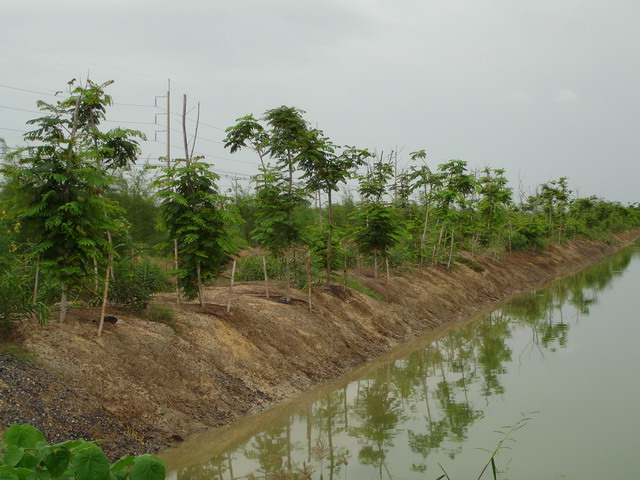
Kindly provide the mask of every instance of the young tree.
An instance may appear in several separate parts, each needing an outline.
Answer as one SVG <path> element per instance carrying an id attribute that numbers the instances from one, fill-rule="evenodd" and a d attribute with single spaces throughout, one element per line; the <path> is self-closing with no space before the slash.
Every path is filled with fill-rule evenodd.
<path id="1" fill-rule="evenodd" d="M 508 180 L 504 177 L 505 170 L 486 167 L 482 172 L 483 175 L 478 179 L 478 192 L 481 196 L 478 205 L 478 211 L 484 232 L 484 236 L 483 243 L 489 244 L 492 238 L 498 243 L 504 234 L 508 218 L 508 209 L 512 201 L 512 191 L 508 184 Z"/>
<path id="2" fill-rule="evenodd" d="M 424 263 L 426 242 L 429 229 L 432 205 L 437 195 L 438 190 L 442 187 L 442 175 L 433 171 L 425 164 L 419 167 L 412 167 L 411 180 L 414 181 L 414 188 L 420 190 L 423 203 L 424 213 L 424 218 L 420 242 L 420 268 L 422 269 Z M 413 161 L 422 160 L 426 159 L 426 151 L 423 149 L 409 154 Z"/>
<path id="3" fill-rule="evenodd" d="M 456 230 L 462 238 L 465 216 L 470 206 L 467 199 L 476 190 L 476 181 L 473 175 L 468 172 L 466 162 L 459 160 L 451 160 L 438 166 L 442 181 L 442 187 L 437 191 L 436 198 L 439 218 L 442 223 L 438 244 L 438 250 L 442 240 L 447 240 L 447 234 L 450 245 L 448 263 L 450 267 Z"/>
<path id="4" fill-rule="evenodd" d="M 267 153 L 269 136 L 262 125 L 255 118 L 252 113 L 236 119 L 236 124 L 226 129 L 225 148 L 229 148 L 232 154 L 244 148 L 249 148 L 255 151 L 259 156 L 262 168 L 266 168 L 265 161 L 265 157 Z"/>
<path id="5" fill-rule="evenodd" d="M 375 162 L 366 175 L 360 177 L 361 181 L 359 191 L 363 199 L 359 210 L 356 214 L 356 223 L 353 236 L 355 240 L 365 252 L 374 257 L 374 270 L 377 277 L 378 257 L 387 258 L 389 249 L 406 237 L 406 230 L 404 222 L 396 209 L 390 203 L 383 201 L 387 191 L 387 184 L 393 173 L 393 166 L 389 163 L 383 162 L 381 157 L 380 161 Z"/>
<path id="6" fill-rule="evenodd" d="M 291 258 L 290 251 L 293 245 L 300 241 L 302 233 L 301 225 L 294 220 L 293 212 L 296 208 L 308 204 L 308 196 L 305 189 L 289 185 L 289 180 L 281 170 L 276 168 L 261 169 L 261 173 L 255 177 L 256 187 L 255 210 L 255 228 L 252 233 L 255 240 L 276 256 L 285 258 L 286 301 L 290 302 L 290 264 Z"/>
<path id="7" fill-rule="evenodd" d="M 307 188 L 311 191 L 319 190 L 326 193 L 328 205 L 328 232 L 326 244 L 326 284 L 330 283 L 332 272 L 332 247 L 334 227 L 332 193 L 338 190 L 338 185 L 354 175 L 357 168 L 365 163 L 370 154 L 367 150 L 356 149 L 355 147 L 346 147 L 340 154 L 336 154 L 336 146 L 318 130 L 310 130 L 306 137 L 304 146 L 298 158 L 298 163 L 303 172 L 303 176 L 307 181 Z"/>
<path id="8" fill-rule="evenodd" d="M 42 269 L 58 279 L 61 285 L 60 323 L 66 319 L 68 288 L 82 284 L 83 277 L 93 273 L 93 261 L 104 261 L 113 249 L 106 237 L 123 227 L 119 217 L 122 212 L 114 203 L 102 196 L 112 179 L 104 168 L 124 166 L 134 159 L 138 152 L 137 138 L 144 137 L 141 133 L 133 130 L 115 129 L 103 133 L 99 129 L 100 122 L 105 118 L 106 107 L 111 104 L 111 98 L 103 92 L 112 81 L 100 85 L 88 80 L 86 85 L 73 88 L 73 82 L 69 82 L 69 90 L 66 97 L 54 103 L 39 101 L 37 105 L 44 115 L 27 123 L 37 127 L 25 135 L 25 139 L 33 144 L 20 151 L 19 166 L 3 170 L 16 178 L 18 198 L 14 206 L 15 213 L 28 232 L 33 246 L 31 255 L 39 259 Z"/>
<path id="9" fill-rule="evenodd" d="M 235 217 L 224 208 L 225 200 L 218 192 L 216 182 L 220 177 L 209 169 L 209 165 L 197 157 L 192 160 L 176 159 L 173 167 L 163 169 L 163 174 L 151 185 L 159 189 L 156 195 L 160 199 L 161 219 L 158 226 L 169 233 L 169 237 L 177 240 L 180 257 L 180 267 L 178 273 L 179 285 L 184 291 L 187 298 L 198 298 L 202 307 L 205 303 L 203 280 L 221 272 L 229 259 L 229 255 L 235 252 L 235 248 L 228 235 L 226 226 L 236 221 Z"/>

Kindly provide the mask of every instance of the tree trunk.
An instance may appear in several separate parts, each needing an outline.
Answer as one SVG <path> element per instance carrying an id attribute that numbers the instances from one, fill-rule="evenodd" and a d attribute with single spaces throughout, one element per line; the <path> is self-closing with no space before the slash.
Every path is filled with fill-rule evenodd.
<path id="1" fill-rule="evenodd" d="M 115 280 L 115 276 L 113 263 L 111 261 L 108 268 L 111 278 L 111 280 Z M 113 250 L 113 243 L 112 236 L 110 231 L 107 231 L 107 235 L 110 248 Z"/>
<path id="2" fill-rule="evenodd" d="M 290 304 L 290 257 L 291 253 L 289 248 L 286 255 L 285 260 L 285 280 L 286 284 L 285 289 L 285 301 Z"/>
<path id="3" fill-rule="evenodd" d="M 109 286 L 110 268 L 111 260 L 110 258 L 109 264 L 106 268 L 105 273 L 105 281 L 102 301 L 100 321 L 98 331 L 97 337 L 101 337 L 102 332 L 104 324 L 104 321 L 108 296 Z"/>
<path id="4" fill-rule="evenodd" d="M 269 286 L 268 275 L 267 270 L 266 259 L 263 255 L 262 259 L 263 263 L 264 278 L 265 284 L 266 298 L 269 299 Z"/>
<path id="5" fill-rule="evenodd" d="M 204 308 L 205 304 L 204 292 L 202 283 L 201 274 L 201 265 L 199 261 L 196 265 L 197 280 L 198 294 L 199 299 L 201 308 Z"/>
<path id="6" fill-rule="evenodd" d="M 230 283 L 228 296 L 227 307 L 227 313 L 229 313 L 230 312 L 232 296 L 232 291 L 234 283 L 236 266 L 236 261 L 234 258 L 232 269 L 232 271 Z"/>
<path id="7" fill-rule="evenodd" d="M 343 269 L 343 292 L 346 292 L 347 284 L 347 251 L 346 246 L 343 245 L 344 250 Z"/>
<path id="8" fill-rule="evenodd" d="M 374 278 L 378 279 L 378 259 L 377 254 L 374 254 Z"/>
<path id="9" fill-rule="evenodd" d="M 329 285 L 331 280 L 332 268 L 332 237 L 334 225 L 333 226 L 332 203 L 332 193 L 330 188 L 328 194 L 328 237 L 327 241 L 326 264 L 326 284 Z"/>
<path id="10" fill-rule="evenodd" d="M 389 264 L 388 257 L 385 257 L 386 275 L 386 282 L 389 283 L 390 281 L 390 277 Z"/>
<path id="11" fill-rule="evenodd" d="M 450 250 L 447 267 L 447 269 L 451 269 L 450 268 L 452 257 L 453 248 L 454 242 L 454 232 L 452 229 L 451 234 Z"/>
<path id="12" fill-rule="evenodd" d="M 312 285 L 311 262 L 311 251 L 309 247 L 308 251 L 306 264 L 307 274 L 308 297 L 309 312 L 310 311 L 312 311 Z"/>
<path id="13" fill-rule="evenodd" d="M 93 260 L 94 276 L 94 290 L 97 292 L 99 288 L 99 272 L 97 259 L 94 256 Z"/>
<path id="14" fill-rule="evenodd" d="M 177 239 L 174 239 L 174 268 L 176 272 L 175 289 L 176 287 L 176 300 L 177 304 L 180 304 L 181 299 L 180 298 L 180 291 L 178 275 L 177 271 L 178 271 L 179 266 L 178 243 Z"/>
<path id="15" fill-rule="evenodd" d="M 436 260 L 436 258 L 439 254 L 440 247 L 444 231 L 445 226 L 443 222 L 440 232 L 436 248 L 434 249 L 434 253 L 432 259 L 432 264 L 434 264 Z"/>
<path id="16" fill-rule="evenodd" d="M 428 227 L 428 222 L 430 210 L 428 203 L 426 206 L 425 221 L 424 219 L 423 231 L 421 236 L 420 251 L 421 256 L 420 257 L 420 270 L 424 269 L 423 268 L 424 260 L 424 250 L 426 243 L 426 238 Z"/>
<path id="17" fill-rule="evenodd" d="M 39 290 L 40 266 L 40 261 L 39 256 L 36 260 L 36 267 L 34 283 L 33 298 L 33 303 L 36 304 Z"/>
<path id="18" fill-rule="evenodd" d="M 60 308 L 59 319 L 59 323 L 64 323 L 66 319 L 68 303 L 67 295 L 68 293 L 68 285 L 65 280 L 61 285 L 61 291 L 62 289 L 61 295 Z"/>

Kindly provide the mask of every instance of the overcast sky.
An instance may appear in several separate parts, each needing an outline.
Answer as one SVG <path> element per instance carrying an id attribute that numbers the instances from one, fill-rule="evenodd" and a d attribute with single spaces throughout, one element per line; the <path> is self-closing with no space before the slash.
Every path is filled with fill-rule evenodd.
<path id="1" fill-rule="evenodd" d="M 471 168 L 505 168 L 515 190 L 520 182 L 527 192 L 543 182 L 564 176 L 580 196 L 596 195 L 624 203 L 640 201 L 637 185 L 640 180 L 640 2 L 633 0 L 201 0 L 170 2 L 155 0 L 0 0 L 0 134 L 12 147 L 20 144 L 26 120 L 34 117 L 36 99 L 54 100 L 45 94 L 64 89 L 70 78 L 116 81 L 108 90 L 117 104 L 110 109 L 108 126 L 136 127 L 147 134 L 143 157 L 154 163 L 164 152 L 165 98 L 156 99 L 162 108 L 154 108 L 155 97 L 165 95 L 170 77 L 173 113 L 181 111 L 183 94 L 187 94 L 189 108 L 201 102 L 201 122 L 197 147 L 222 175 L 244 177 L 256 173 L 258 160 L 251 152 L 231 155 L 222 148 L 223 130 L 245 113 L 261 114 L 267 109 L 287 104 L 306 111 L 305 119 L 325 132 L 335 143 L 388 152 L 399 148 L 401 166 L 408 162 L 408 152 L 426 148 L 428 164 L 433 167 L 450 159 L 466 160 Z M 179 130 L 172 133 L 173 156 L 183 156 Z M 172 128 L 180 130 L 180 117 L 172 115 Z"/>

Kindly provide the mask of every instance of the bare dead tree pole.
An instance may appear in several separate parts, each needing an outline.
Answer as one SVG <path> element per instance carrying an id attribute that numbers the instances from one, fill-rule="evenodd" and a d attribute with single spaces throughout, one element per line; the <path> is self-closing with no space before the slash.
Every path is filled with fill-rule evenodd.
<path id="1" fill-rule="evenodd" d="M 348 269 L 347 260 L 347 250 L 346 245 L 343 244 L 344 255 L 343 262 L 343 292 L 346 292 L 347 284 L 347 267 Z"/>
<path id="2" fill-rule="evenodd" d="M 385 257 L 386 275 L 386 283 L 388 284 L 390 281 L 390 277 L 389 262 L 388 257 Z"/>
<path id="3" fill-rule="evenodd" d="M 266 259 L 264 255 L 262 258 L 264 275 L 266 298 L 269 299 L 269 283 L 267 270 Z"/>
<path id="4" fill-rule="evenodd" d="M 236 266 L 236 261 L 234 258 L 231 277 L 228 295 L 227 306 L 227 313 L 229 313 L 231 308 L 232 293 L 233 285 L 234 287 L 234 282 Z"/>
<path id="5" fill-rule="evenodd" d="M 187 95 L 183 93 L 183 101 L 182 122 L 182 126 L 183 138 L 185 153 L 185 159 L 188 164 L 190 159 L 189 154 L 186 124 L 186 115 L 187 99 Z"/>
<path id="6" fill-rule="evenodd" d="M 38 256 L 36 260 L 36 267 L 34 283 L 33 298 L 33 303 L 35 304 L 37 300 L 39 288 L 40 268 L 40 257 Z"/>
<path id="7" fill-rule="evenodd" d="M 311 251 L 309 247 L 308 249 L 306 263 L 307 274 L 308 294 L 308 299 L 309 311 L 312 311 L 312 285 L 311 262 Z"/>
<path id="8" fill-rule="evenodd" d="M 200 102 L 198 102 L 197 105 L 197 115 L 195 128 L 192 145 L 190 154 L 190 158 L 193 158 L 194 151 L 198 133 L 199 122 L 200 118 Z"/>
<path id="9" fill-rule="evenodd" d="M 112 265 L 113 257 L 112 253 L 110 251 L 109 256 L 108 265 L 106 266 L 105 273 L 105 281 L 102 302 L 100 319 L 98 332 L 97 336 L 100 337 L 103 329 L 107 303 L 109 287 L 110 271 Z"/>

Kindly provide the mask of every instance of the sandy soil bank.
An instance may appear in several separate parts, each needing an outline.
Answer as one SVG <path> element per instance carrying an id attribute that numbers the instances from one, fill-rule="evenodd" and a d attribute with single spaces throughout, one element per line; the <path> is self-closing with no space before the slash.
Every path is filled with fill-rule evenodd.
<path id="1" fill-rule="evenodd" d="M 238 285 L 234 292 L 232 311 L 226 312 L 227 288 L 208 288 L 205 309 L 193 304 L 174 305 L 168 295 L 156 300 L 176 310 L 174 328 L 113 310 L 120 320 L 114 325 L 107 325 L 101 339 L 96 338 L 98 313 L 96 309 L 73 309 L 67 325 L 52 324 L 40 329 L 30 322 L 20 325 L 15 341 L 34 354 L 37 363 L 28 367 L 0 353 L 0 432 L 14 422 L 28 422 L 44 431 L 51 442 L 70 438 L 105 439 L 103 447 L 112 458 L 128 453 L 153 452 L 192 433 L 231 422 L 251 412 L 259 411 L 329 380 L 333 380 L 369 360 L 432 329 L 494 305 L 515 294 L 584 268 L 640 237 L 640 230 L 615 236 L 611 243 L 580 240 L 552 247 L 544 253 L 507 254 L 501 260 L 478 258 L 455 264 L 451 270 L 438 266 L 411 273 L 392 273 L 391 281 L 373 278 L 370 272 L 350 273 L 385 299 L 380 301 L 339 285 L 313 287 L 311 312 L 304 292 L 294 291 L 294 300 L 288 305 L 280 301 L 278 288 L 272 288 L 272 298 L 265 299 L 262 283 Z"/>

